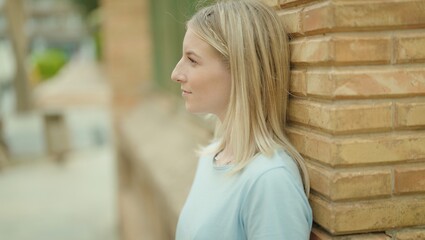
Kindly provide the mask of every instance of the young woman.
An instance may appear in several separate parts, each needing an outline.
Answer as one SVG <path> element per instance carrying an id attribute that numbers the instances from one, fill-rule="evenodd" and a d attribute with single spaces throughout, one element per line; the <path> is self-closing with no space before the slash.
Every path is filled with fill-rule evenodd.
<path id="1" fill-rule="evenodd" d="M 256 0 L 228 0 L 217 2 L 198 11 L 187 23 L 187 30 L 183 43 L 183 55 L 172 73 L 172 79 L 180 84 L 186 108 L 189 112 L 213 114 L 219 119 L 215 137 L 210 145 L 203 150 L 191 191 L 179 219 L 176 235 L 177 240 L 197 239 L 201 240 L 276 239 L 301 240 L 309 239 L 312 222 L 312 214 L 308 201 L 309 181 L 302 158 L 289 142 L 285 134 L 287 101 L 288 97 L 289 59 L 288 40 L 278 16 L 271 8 Z"/>

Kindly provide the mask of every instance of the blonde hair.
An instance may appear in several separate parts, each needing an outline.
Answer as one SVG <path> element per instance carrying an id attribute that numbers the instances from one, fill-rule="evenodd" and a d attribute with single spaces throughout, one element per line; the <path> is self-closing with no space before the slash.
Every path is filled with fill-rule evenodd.
<path id="1" fill-rule="evenodd" d="M 288 39 L 281 22 L 275 11 L 263 3 L 253 0 L 222 0 L 200 10 L 189 20 L 188 27 L 198 36 L 220 52 L 230 71 L 232 81 L 230 98 L 226 114 L 223 121 L 216 129 L 217 134 L 215 139 L 218 143 L 212 151 L 217 152 L 227 146 L 232 148 L 236 172 L 242 170 L 257 153 L 262 153 L 270 157 L 276 148 L 283 148 L 298 164 L 303 179 L 305 191 L 308 196 L 310 187 L 307 171 L 302 157 L 289 141 L 285 134 L 288 93 L 289 69 L 289 58 Z"/>

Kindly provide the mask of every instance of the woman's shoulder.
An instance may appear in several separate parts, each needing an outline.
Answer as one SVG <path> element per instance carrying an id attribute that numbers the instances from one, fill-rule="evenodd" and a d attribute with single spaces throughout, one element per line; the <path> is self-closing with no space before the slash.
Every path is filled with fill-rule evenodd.
<path id="1" fill-rule="evenodd" d="M 290 178 L 297 179 L 301 180 L 301 179 L 298 167 L 295 161 L 287 152 L 282 149 L 276 149 L 273 154 L 274 155 L 268 156 L 260 153 L 254 157 L 250 163 L 245 167 L 243 175 L 244 175 L 252 180 L 254 180 L 271 171 L 281 171 Z"/>

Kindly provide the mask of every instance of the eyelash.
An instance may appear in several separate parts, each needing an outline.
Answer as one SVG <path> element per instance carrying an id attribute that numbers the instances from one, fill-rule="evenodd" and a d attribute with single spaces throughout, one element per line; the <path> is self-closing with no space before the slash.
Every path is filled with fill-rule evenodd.
<path id="1" fill-rule="evenodd" d="M 194 64 L 197 64 L 197 62 L 191 58 L 189 57 L 187 57 L 190 62 Z"/>

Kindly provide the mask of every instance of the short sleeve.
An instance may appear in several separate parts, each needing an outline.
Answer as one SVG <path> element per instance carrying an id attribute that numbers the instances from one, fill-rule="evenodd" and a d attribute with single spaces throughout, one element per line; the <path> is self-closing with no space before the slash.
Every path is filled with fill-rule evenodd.
<path id="1" fill-rule="evenodd" d="M 285 168 L 281 167 L 269 170 L 262 174 L 251 186 L 241 207 L 241 219 L 247 239 L 252 240 L 268 240 L 272 239 L 295 240 L 309 240 L 312 223 L 312 213 L 307 198 L 304 193 L 302 185 L 299 179 Z"/>

